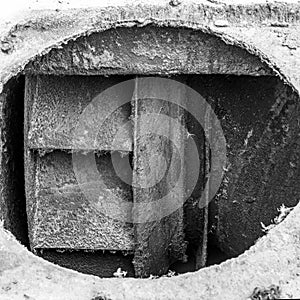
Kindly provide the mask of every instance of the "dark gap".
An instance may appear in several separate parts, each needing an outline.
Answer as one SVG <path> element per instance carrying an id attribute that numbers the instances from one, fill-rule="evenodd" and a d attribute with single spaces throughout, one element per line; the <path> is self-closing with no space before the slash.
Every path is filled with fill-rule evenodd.
<path id="1" fill-rule="evenodd" d="M 228 259 L 233 258 L 233 257 L 228 255 L 221 250 L 216 243 L 215 243 L 211 240 L 209 234 L 208 236 L 207 253 L 208 253 L 206 266 L 209 266 L 222 263 Z"/>
<path id="2" fill-rule="evenodd" d="M 189 245 L 188 246 L 186 253 L 187 257 L 187 261 L 185 262 L 181 261 L 177 261 L 171 265 L 169 269 L 172 271 L 173 271 L 178 274 L 184 274 L 182 273 L 192 272 L 196 271 L 196 266 L 195 268 L 196 262 L 195 249 Z"/>
<path id="3" fill-rule="evenodd" d="M 37 255 L 42 257 L 47 260 L 58 265 L 84 273 L 101 277 L 113 277 L 118 268 L 121 268 L 122 271 L 126 271 L 127 273 L 126 277 L 134 277 L 134 268 L 132 263 L 133 257 L 132 253 L 127 254 L 123 251 L 107 251 L 97 250 L 93 251 L 81 250 L 76 250 L 44 249 L 37 249 Z"/>
<path id="4" fill-rule="evenodd" d="M 5 213 L 5 228 L 11 231 L 20 242 L 27 247 L 29 247 L 28 230 L 26 208 L 25 186 L 24 179 L 24 147 L 23 143 L 24 139 L 24 134 L 23 130 L 24 126 L 24 96 L 25 76 L 19 76 L 10 80 L 6 85 L 3 92 L 4 96 L 2 107 L 3 125 L 2 140 L 3 146 L 2 161 L 1 165 L 3 173 L 3 177 L 2 204 L 0 200 L 0 205 Z"/>

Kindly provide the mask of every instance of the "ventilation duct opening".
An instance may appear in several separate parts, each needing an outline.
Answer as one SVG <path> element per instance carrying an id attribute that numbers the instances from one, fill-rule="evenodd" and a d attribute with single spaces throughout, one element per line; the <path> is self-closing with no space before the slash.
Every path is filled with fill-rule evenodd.
<path id="1" fill-rule="evenodd" d="M 147 27 L 111 30 L 72 41 L 61 49 L 54 49 L 48 54 L 37 59 L 26 67 L 24 75 L 10 81 L 2 95 L 2 109 L 7 119 L 3 120 L 2 142 L 8 144 L 7 153 L 2 153 L 4 186 L 1 207 L 6 227 L 36 254 L 50 261 L 89 274 L 110 278 L 118 268 L 128 272 L 128 276 L 144 277 L 166 274 L 170 269 L 180 273 L 195 270 L 241 254 L 263 234 L 261 223 L 269 225 L 277 214 L 277 210 L 283 203 L 289 207 L 298 203 L 298 163 L 297 122 L 296 117 L 298 96 L 255 57 L 236 47 L 227 45 L 215 37 L 206 34 L 185 29 Z M 146 156 L 162 152 L 167 159 L 172 157 L 172 146 L 167 140 L 151 138 L 155 145 L 148 145 L 149 137 L 144 137 L 139 112 L 150 112 L 180 120 L 189 133 L 188 138 L 195 141 L 199 155 L 199 177 L 193 190 L 184 205 L 161 221 L 149 225 L 111 220 L 102 216 L 85 198 L 78 184 L 72 161 L 74 155 L 94 156 L 98 172 L 103 174 L 105 185 L 100 196 L 105 198 L 116 193 L 127 203 L 133 203 L 136 199 L 146 202 L 166 192 L 173 183 L 162 176 L 162 181 L 155 191 L 140 191 L 134 184 L 140 168 L 146 170 Z M 219 120 L 226 139 L 227 162 L 222 183 L 208 207 L 199 209 L 199 202 L 211 168 L 211 151 L 203 128 L 189 111 L 160 100 L 140 102 L 135 96 L 136 85 L 127 91 L 130 97 L 129 103 L 114 110 L 100 131 L 92 147 L 84 147 L 91 141 L 83 139 L 74 144 L 70 134 L 83 110 L 99 93 L 128 80 L 140 82 L 147 76 L 174 80 L 198 92 L 212 108 Z M 177 137 L 184 150 L 187 137 L 168 123 L 170 136 Z M 114 147 L 108 142 L 123 124 L 127 124 Z M 174 183 L 181 180 L 176 171 L 179 166 L 171 166 Z M 194 165 L 187 151 L 184 164 L 187 169 Z M 104 113 L 117 100 L 113 98 L 102 107 Z M 163 171 L 163 163 L 154 165 L 156 170 Z M 177 93 L 173 93 L 180 103 L 183 98 Z M 183 186 L 191 174 L 187 173 L 182 182 Z M 114 159 L 119 162 L 119 169 L 115 170 Z M 90 118 L 88 127 L 98 120 Z M 164 91 L 165 86 L 155 87 Z"/>

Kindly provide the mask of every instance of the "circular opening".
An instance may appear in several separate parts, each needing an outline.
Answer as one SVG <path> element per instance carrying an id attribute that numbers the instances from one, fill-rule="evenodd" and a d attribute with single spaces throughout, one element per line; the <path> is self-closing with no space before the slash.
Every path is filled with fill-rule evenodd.
<path id="1" fill-rule="evenodd" d="M 220 120 L 227 144 L 228 163 L 225 168 L 223 182 L 207 209 L 199 209 L 198 201 L 208 177 L 211 163 L 204 130 L 189 113 L 185 112 L 185 124 L 199 151 L 200 165 L 199 178 L 191 196 L 185 203 L 182 209 L 184 239 L 187 243 L 186 254 L 177 261 L 169 259 L 169 270 L 179 273 L 190 272 L 237 256 L 245 251 L 264 233 L 261 223 L 268 226 L 278 214 L 279 207 L 283 204 L 287 207 L 296 206 L 298 196 L 292 183 L 298 183 L 297 131 L 298 96 L 257 59 L 241 49 L 224 44 L 215 37 L 185 29 L 147 27 L 143 28 L 112 30 L 82 38 L 68 44 L 62 49 L 54 49 L 47 54 L 26 66 L 25 74 L 12 79 L 4 87 L 4 138 L 8 149 L 3 154 L 5 182 L 3 204 L 5 225 L 21 242 L 38 255 L 57 264 L 86 273 L 103 277 L 123 276 L 125 270 L 128 276 L 135 276 L 135 239 L 130 226 L 117 237 L 120 246 L 98 248 L 94 244 L 95 231 L 92 213 L 87 219 L 84 215 L 77 232 L 75 223 L 65 228 L 59 227 L 53 236 L 54 219 L 46 219 L 44 224 L 34 219 L 36 215 L 52 211 L 64 213 L 59 198 L 69 199 L 72 204 L 68 215 L 77 218 L 76 193 L 70 162 L 72 149 L 68 149 L 66 144 L 61 145 L 67 138 L 52 140 L 47 136 L 49 129 L 63 125 L 65 131 L 73 121 L 71 117 L 77 114 L 74 102 L 77 94 L 98 94 L 97 88 L 106 88 L 118 82 L 144 75 L 164 76 L 184 83 L 198 92 L 210 105 Z M 98 164 L 112 187 L 119 184 L 111 163 L 110 151 L 100 151 Z M 207 50 L 208 56 L 198 54 L 188 60 L 181 60 L 188 45 L 193 45 L 190 55 L 195 47 Z M 120 160 L 130 157 L 130 165 L 134 165 L 134 153 L 131 147 L 120 152 Z M 40 197 L 47 205 L 39 213 L 34 192 L 42 186 Z M 73 55 L 76 47 L 82 47 L 82 53 L 76 54 L 84 60 L 79 63 L 70 62 L 67 55 Z M 133 191 L 127 186 L 122 189 L 125 198 L 132 202 Z M 122 110 L 122 117 L 131 119 L 132 105 Z M 69 246 L 54 246 L 62 242 L 62 230 L 67 234 Z M 52 93 L 57 101 L 57 111 L 47 102 Z M 177 47 L 181 51 L 167 60 L 167 54 Z M 115 231 L 104 238 L 114 245 Z M 92 60 L 98 57 L 103 67 L 95 68 Z M 116 47 L 112 41 L 124 41 L 124 47 Z M 108 127 L 112 129 L 118 125 L 116 118 Z M 48 137 L 42 149 L 39 138 Z M 90 235 L 92 242 L 87 239 L 89 228 L 94 233 Z M 53 118 L 47 112 L 48 104 L 53 113 Z M 28 141 L 28 134 L 33 138 L 23 146 L 23 140 Z M 150 36 L 160 42 L 155 46 Z M 84 58 L 89 50 L 89 64 Z M 132 62 L 127 69 L 122 66 L 127 62 Z M 96 45 L 99 52 L 90 51 Z M 49 233 L 53 238 L 43 239 Z M 198 63 L 201 58 L 206 64 Z M 38 86 L 40 94 L 35 94 Z M 233 55 L 235 64 L 230 59 Z M 34 102 L 36 96 L 39 101 Z"/>

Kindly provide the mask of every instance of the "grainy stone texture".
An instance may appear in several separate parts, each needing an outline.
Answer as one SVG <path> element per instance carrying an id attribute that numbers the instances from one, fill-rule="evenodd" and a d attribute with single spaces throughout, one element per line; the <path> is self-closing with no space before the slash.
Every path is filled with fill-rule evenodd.
<path id="1" fill-rule="evenodd" d="M 241 49 L 231 45 L 226 45 L 219 39 L 211 35 L 189 29 L 161 28 L 149 25 L 141 28 L 118 28 L 80 38 L 78 40 L 69 42 L 63 49 L 52 49 L 49 54 L 34 61 L 26 67 L 25 72 L 33 73 L 58 74 L 143 74 L 170 74 L 174 73 L 191 74 L 197 73 L 212 74 L 216 73 L 220 74 L 253 75 L 267 75 L 272 73 L 258 58 Z"/>
<path id="2" fill-rule="evenodd" d="M 218 4 L 204 1 L 193 3 L 187 1 L 176 7 L 172 7 L 165 1 L 154 5 L 142 4 L 136 7 L 128 6 L 80 10 L 31 12 L 20 18 L 4 25 L 1 31 L 3 47 L 0 57 L 1 65 L 1 83 L 5 84 L 8 80 L 24 68 L 26 63 L 33 59 L 38 53 L 42 54 L 48 52 L 52 46 L 58 47 L 68 40 L 82 35 L 115 27 L 155 24 L 160 26 L 185 27 L 203 31 L 220 37 L 224 42 L 240 46 L 255 55 L 272 68 L 274 72 L 298 93 L 300 88 L 299 16 L 299 4 L 286 4 L 282 2 L 262 2 L 227 5 L 223 1 Z M 300 210 L 298 205 L 284 222 L 269 232 L 267 236 L 263 237 L 249 250 L 237 258 L 200 271 L 172 278 L 161 278 L 157 280 L 136 280 L 132 279 L 106 280 L 82 275 L 56 267 L 34 256 L 17 243 L 11 235 L 1 229 L 1 287 L 1 299 L 20 299 L 25 296 L 40 299 L 91 299 L 99 297 L 111 299 L 153 299 L 153 297 L 168 299 L 182 298 L 199 299 L 245 299 L 250 296 L 256 286 L 280 285 L 282 292 L 281 298 L 300 298 L 299 281 L 299 238 Z M 8 175 L 2 170 L 2 178 Z M 228 22 L 219 22 L 221 18 Z"/>

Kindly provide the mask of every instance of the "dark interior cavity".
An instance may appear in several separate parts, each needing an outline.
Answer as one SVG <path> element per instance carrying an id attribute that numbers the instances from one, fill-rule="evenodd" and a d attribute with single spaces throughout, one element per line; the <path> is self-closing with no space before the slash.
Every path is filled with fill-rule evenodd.
<path id="1" fill-rule="evenodd" d="M 84 250 L 78 251 L 65 250 L 53 249 L 44 249 L 42 250 L 37 250 L 37 254 L 47 260 L 63 267 L 69 268 L 83 273 L 101 277 L 113 277 L 118 268 L 121 268 L 122 271 L 126 270 L 127 274 L 126 277 L 134 277 L 134 270 L 132 262 L 133 258 L 133 255 L 129 253 L 125 253 L 125 254 L 120 251 L 87 251 L 89 250 L 83 251 Z"/>
<path id="2" fill-rule="evenodd" d="M 208 228 L 206 233 L 202 230 L 203 210 L 197 208 L 197 199 L 201 196 L 206 180 L 206 172 L 204 168 L 206 158 L 204 152 L 206 145 L 203 129 L 187 111 L 185 119 L 189 132 L 195 136 L 202 163 L 198 183 L 191 196 L 184 205 L 184 232 L 187 245 L 185 261 L 178 261 L 170 264 L 170 270 L 180 273 L 195 271 L 199 245 L 203 240 L 203 234 L 207 234 L 206 257 L 206 266 L 217 264 L 241 254 L 252 245 L 263 233 L 260 223 L 270 224 L 278 213 L 277 208 L 283 203 L 287 206 L 297 205 L 296 193 L 286 189 L 284 197 L 280 194 L 271 200 L 272 190 L 263 191 L 266 201 L 261 208 L 254 196 L 250 199 L 251 190 L 247 189 L 247 185 L 237 182 L 235 187 L 241 190 L 241 203 L 232 203 L 227 195 L 233 191 L 226 190 L 226 179 L 235 180 L 234 174 L 225 174 L 225 179 L 216 196 L 210 203 L 209 208 Z M 5 117 L 2 124 L 2 138 L 3 147 L 1 159 L 3 168 L 2 180 L 3 184 L 1 208 L 6 228 L 12 232 L 23 245 L 30 247 L 38 255 L 59 265 L 85 273 L 109 278 L 120 268 L 127 272 L 127 276 L 135 276 L 133 249 L 122 248 L 100 250 L 89 246 L 76 248 L 76 237 L 69 247 L 51 248 L 51 243 L 45 239 L 43 248 L 29 243 L 32 227 L 31 215 L 28 209 L 28 200 L 25 196 L 23 147 L 24 105 L 24 76 L 19 76 L 7 84 L 2 95 L 2 110 Z M 228 159 L 231 164 L 236 163 L 237 156 L 244 156 L 248 161 L 266 127 L 274 132 L 278 143 L 282 143 L 282 149 L 288 150 L 295 162 L 297 157 L 287 144 L 288 132 L 280 130 L 289 119 L 288 114 L 297 99 L 296 95 L 276 77 L 270 76 L 198 75 L 185 75 L 184 82 L 201 94 L 213 108 L 221 121 L 228 147 Z M 44 153 L 34 150 L 35 165 L 41 164 L 41 185 L 45 186 L 44 194 L 50 191 L 53 184 L 62 184 L 75 185 L 69 192 L 76 194 L 76 181 L 71 173 L 70 164 L 71 153 L 64 149 L 48 150 Z M 108 151 L 106 155 L 98 155 L 99 164 L 98 172 L 113 169 Z M 287 103 L 283 109 L 284 120 L 273 116 L 277 104 L 287 98 Z M 104 174 L 108 186 L 114 185 L 114 178 L 118 181 L 116 173 L 112 172 Z M 240 214 L 248 220 L 241 225 L 245 228 L 244 233 L 235 223 Z M 133 167 L 133 155 L 131 151 L 122 154 L 129 161 L 129 165 Z M 131 202 L 132 192 L 127 184 L 125 190 Z M 276 171 L 276 163 L 274 162 L 265 172 Z M 72 227 L 65 227 L 70 231 L 68 237 L 72 236 Z M 289 170 L 289 176 L 298 176 L 297 172 L 292 174 Z M 275 181 L 280 180 L 280 175 L 275 175 Z M 42 227 L 47 237 L 47 226 Z M 47 209 L 51 213 L 51 200 Z M 120 235 L 120 245 L 122 245 L 122 235 Z M 241 205 L 237 210 L 234 205 Z M 183 80 L 177 76 L 175 80 Z M 126 230 L 132 230 L 129 225 Z M 278 110 L 277 115 L 283 113 Z M 251 131 L 256 133 L 250 136 Z M 258 210 L 263 212 L 257 215 Z M 69 80 L 67 75 L 64 80 Z"/>
<path id="3" fill-rule="evenodd" d="M 300 188 L 299 96 L 255 56 L 240 48 L 226 44 L 217 37 L 202 32 L 181 28 L 158 28 L 153 25 L 140 28 L 119 28 L 82 37 L 31 62 L 26 67 L 23 75 L 13 78 L 5 85 L 1 100 L 1 184 L 0 210 L 5 228 L 11 231 L 21 243 L 38 255 L 56 264 L 88 274 L 110 278 L 119 268 L 131 277 L 165 276 L 169 270 L 179 273 L 195 271 L 240 255 L 264 234 L 261 224 L 269 225 L 278 214 L 278 208 L 283 204 L 290 207 L 298 203 Z M 144 240 L 135 224 L 112 220 L 88 202 L 75 177 L 72 162 L 72 154 L 95 155 L 98 172 L 103 175 L 105 185 L 100 187 L 102 198 L 107 199 L 116 194 L 124 200 L 131 203 L 138 197 L 142 198 L 143 192 L 131 186 L 132 170 L 137 171 L 136 163 L 143 161 L 142 153 L 152 149 L 143 144 L 136 152 L 139 139 L 136 135 L 136 102 L 131 99 L 135 86 L 130 87 L 124 94 L 130 103 L 115 111 L 106 121 L 92 147 L 82 147 L 90 144 L 91 140 L 78 138 L 78 143 L 72 144 L 72 130 L 82 111 L 98 94 L 119 83 L 142 76 L 159 76 L 176 80 L 194 89 L 209 103 L 220 122 L 226 139 L 228 164 L 224 169 L 224 178 L 218 192 L 206 208 L 199 208 L 199 201 L 206 183 L 211 165 L 211 150 L 202 127 L 189 111 L 182 112 L 160 99 L 153 105 L 143 103 L 140 108 L 166 114 L 176 118 L 183 116 L 182 121 L 197 146 L 200 162 L 198 181 L 191 195 L 180 209 L 156 223 L 146 223 L 140 232 L 150 234 Z M 112 148 L 110 141 L 119 128 L 128 121 L 122 140 Z M 186 175 L 185 180 L 189 181 L 189 167 L 193 162 L 188 151 L 185 155 Z M 97 125 L 97 110 L 91 109 L 90 125 Z M 120 164 L 119 173 L 115 171 L 111 159 L 114 155 Z M 166 156 L 170 156 L 170 146 L 162 139 Z M 170 240 L 172 230 L 180 233 Z M 161 246 L 165 251 L 156 252 L 156 245 Z M 120 174 L 127 179 L 126 184 L 119 178 Z M 109 101 L 106 107 L 101 108 L 105 112 L 110 106 Z M 88 161 L 83 159 L 80 168 Z"/>
<path id="4" fill-rule="evenodd" d="M 1 173 L 1 183 L 2 187 L 0 205 L 0 216 L 4 221 L 5 228 L 12 232 L 21 243 L 27 247 L 29 246 L 26 205 L 24 178 L 24 147 L 23 143 L 24 111 L 24 88 L 25 76 L 20 75 L 10 80 L 5 86 L 1 98 L 1 114 L 3 118 L 1 122 Z"/>

